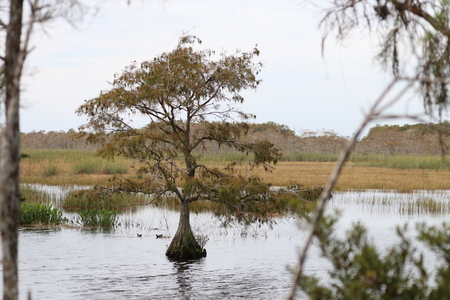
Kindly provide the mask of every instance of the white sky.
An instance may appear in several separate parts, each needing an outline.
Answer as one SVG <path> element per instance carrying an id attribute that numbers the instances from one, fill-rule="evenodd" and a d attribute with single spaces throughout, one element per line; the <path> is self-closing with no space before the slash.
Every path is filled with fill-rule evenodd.
<path id="1" fill-rule="evenodd" d="M 287 125 L 298 132 L 302 130 L 333 130 L 344 136 L 349 136 L 355 131 L 363 117 L 363 113 L 390 80 L 373 61 L 376 43 L 365 37 L 355 38 L 342 47 L 332 38 L 327 41 L 325 59 L 321 55 L 321 43 L 322 33 L 318 27 L 320 16 L 315 8 L 303 0 L 185 0 L 151 1 L 135 0 L 128 6 L 125 0 L 103 1 L 96 17 L 89 17 L 76 29 L 61 20 L 46 27 L 47 35 L 38 30 L 33 37 L 34 50 L 28 58 L 22 98 L 21 131 L 26 132 L 43 130 L 54 131 L 76 129 L 86 121 L 83 117 L 76 116 L 75 111 L 84 101 L 98 96 L 100 91 L 110 88 L 108 81 L 112 81 L 114 75 L 135 60 L 139 62 L 152 59 L 163 52 L 170 52 L 176 45 L 181 31 L 189 31 L 201 39 L 205 48 L 233 52 L 237 49 L 249 52 L 257 43 L 261 54 L 259 58 L 266 65 L 259 76 L 263 81 L 257 91 L 245 92 L 244 111 L 258 115 L 255 122 L 260 123 L 270 121 Z M 409 103 L 408 110 L 422 110 L 422 104 L 417 98 Z M 398 112 L 404 112 L 405 105 L 397 107 Z M 406 121 L 396 120 L 395 124 L 404 124 Z"/>

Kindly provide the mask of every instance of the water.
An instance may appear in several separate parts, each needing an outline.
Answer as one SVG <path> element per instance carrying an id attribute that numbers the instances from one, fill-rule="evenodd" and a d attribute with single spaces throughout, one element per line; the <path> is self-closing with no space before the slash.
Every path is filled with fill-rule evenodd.
<path id="1" fill-rule="evenodd" d="M 220 223 L 207 213 L 192 214 L 191 223 L 195 232 L 208 235 L 209 240 L 206 245 L 208 256 L 201 260 L 181 263 L 169 261 L 164 254 L 171 239 L 156 239 L 155 234 L 173 236 L 177 228 L 178 212 L 146 206 L 134 213 L 121 215 L 122 225 L 118 229 L 110 232 L 65 228 L 55 230 L 21 229 L 19 233 L 19 252 L 20 298 L 25 300 L 28 290 L 32 293 L 33 299 L 284 299 L 290 286 L 291 274 L 286 267 L 295 265 L 299 249 L 306 237 L 307 230 L 299 227 L 296 218 L 278 219 L 273 229 L 263 226 L 220 228 Z M 382 248 L 390 247 L 396 242 L 395 227 L 406 222 L 426 221 L 430 223 L 439 223 L 449 217 L 447 213 L 407 212 L 403 207 L 421 197 L 431 197 L 442 203 L 448 203 L 449 191 L 431 192 L 424 191 L 411 194 L 382 193 L 377 191 L 336 193 L 328 208 L 341 209 L 344 213 L 337 229 L 342 233 L 355 222 L 362 222 L 367 225 L 371 237 Z M 318 254 L 314 244 L 306 266 L 306 272 L 326 279 L 328 265 Z"/>

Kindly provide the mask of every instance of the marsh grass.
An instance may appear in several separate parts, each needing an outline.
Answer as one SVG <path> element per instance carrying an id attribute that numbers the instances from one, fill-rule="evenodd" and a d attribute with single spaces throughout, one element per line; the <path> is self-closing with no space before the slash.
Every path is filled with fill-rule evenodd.
<path id="1" fill-rule="evenodd" d="M 357 192 L 354 195 L 346 193 L 342 194 L 338 192 L 336 193 L 331 202 L 332 204 L 335 197 L 337 197 L 337 208 L 342 205 L 344 209 L 350 205 L 355 205 L 359 208 L 372 211 L 381 214 L 385 213 L 411 216 L 412 215 L 442 215 L 450 213 L 450 205 L 447 192 L 427 192 L 421 191 L 410 193 L 387 192 L 381 193 L 378 191 L 367 191 L 369 196 L 362 195 Z M 340 198 L 344 195 L 345 198 Z"/>
<path id="2" fill-rule="evenodd" d="M 85 210 L 78 212 L 78 217 L 75 217 L 75 223 L 77 223 L 87 227 L 97 227 L 104 228 L 108 229 L 113 228 L 117 225 L 118 221 L 117 215 L 115 211 L 106 209 L 88 209 L 90 210 Z"/>
<path id="3" fill-rule="evenodd" d="M 289 153 L 285 153 L 281 156 L 280 161 L 291 162 L 295 161 L 296 162 L 336 162 L 339 156 L 339 153 L 321 153 L 299 152 L 291 152 Z"/>
<path id="4" fill-rule="evenodd" d="M 43 168 L 43 176 L 47 177 L 56 176 L 60 173 L 58 172 L 60 172 L 58 167 L 54 165 L 48 165 Z"/>
<path id="5" fill-rule="evenodd" d="M 21 203 L 20 212 L 20 225 L 60 225 L 67 222 L 67 219 L 62 216 L 62 211 L 57 208 L 55 208 L 48 204 L 23 202 L 25 203 Z"/>
<path id="6" fill-rule="evenodd" d="M 388 157 L 370 154 L 354 154 L 346 165 L 336 185 L 336 190 L 359 189 L 374 189 L 408 191 L 425 189 L 430 190 L 448 189 L 450 185 L 450 173 L 447 162 L 442 161 L 439 157 L 427 156 L 400 156 Z M 95 155 L 95 152 L 89 152 L 78 150 L 24 150 L 29 157 L 21 159 L 21 183 L 37 183 L 62 186 L 67 185 L 100 185 L 111 186 L 111 174 L 118 174 L 126 178 L 135 178 L 138 165 L 132 169 L 134 161 L 117 156 L 113 161 L 108 161 Z M 220 154 L 210 155 L 198 153 L 199 163 L 215 167 L 224 167 L 231 161 L 240 159 L 243 163 L 241 175 L 246 176 L 250 173 L 256 176 L 260 176 L 265 182 L 277 186 L 288 186 L 296 183 L 306 186 L 325 185 L 334 166 L 334 155 L 295 153 L 288 153 L 284 155 L 286 161 L 279 161 L 275 167 L 268 172 L 264 171 L 262 168 L 249 170 L 245 164 L 252 158 L 243 153 L 235 152 L 225 152 Z M 43 176 L 43 171 L 47 166 L 50 174 L 54 173 L 49 166 L 57 166 L 57 175 Z M 295 161 L 299 158 L 303 161 Z"/>
<path id="7" fill-rule="evenodd" d="M 335 190 L 341 190 L 356 189 L 365 190 L 369 189 L 390 190 L 396 190 L 402 192 L 410 192 L 416 190 L 446 190 L 450 185 L 450 172 L 443 170 L 411 169 L 393 169 L 377 167 L 362 167 L 352 162 L 347 162 L 336 184 Z M 287 186 L 297 183 L 306 186 L 325 185 L 334 166 L 334 163 L 295 162 L 280 162 L 272 172 L 265 172 L 259 169 L 254 171 L 254 176 L 259 176 L 266 182 L 270 183 L 275 186 Z"/>
<path id="8" fill-rule="evenodd" d="M 57 166 L 59 171 L 60 175 L 87 174 L 126 174 L 132 162 L 132 160 L 121 157 L 115 157 L 114 160 L 107 160 L 96 155 L 95 151 L 68 150 L 64 149 L 30 149 L 26 151 L 27 157 L 21 159 L 21 175 L 28 176 L 33 175 L 42 175 L 43 170 L 51 168 L 51 166 Z"/>
<path id="9" fill-rule="evenodd" d="M 73 168 L 73 174 L 77 175 L 82 174 L 105 174 L 109 175 L 120 174 L 126 174 L 128 171 L 128 167 L 122 164 L 124 163 L 112 162 L 103 160 L 91 159 L 86 159 L 88 160 L 83 160 L 76 163 Z"/>
<path id="10" fill-rule="evenodd" d="M 20 191 L 22 199 L 26 201 L 25 203 L 37 202 L 42 203 L 46 203 L 46 204 L 51 202 L 52 198 L 47 192 L 41 190 L 37 190 L 30 187 L 22 186 L 21 185 L 20 190 Z"/>
<path id="11" fill-rule="evenodd" d="M 102 166 L 101 165 L 102 161 L 90 160 L 83 160 L 76 163 L 73 168 L 73 174 L 77 175 L 80 174 L 99 174 L 101 171 Z"/>
<path id="12" fill-rule="evenodd" d="M 353 159 L 353 161 L 357 162 L 356 166 L 367 167 L 376 167 L 398 169 L 420 169 L 435 170 L 442 171 L 440 170 L 450 171 L 450 162 L 437 156 L 379 156 L 371 155 L 370 159 L 362 160 L 358 157 Z"/>
<path id="13" fill-rule="evenodd" d="M 94 189 L 71 191 L 61 202 L 61 207 L 69 211 L 84 210 L 130 210 L 134 208 L 138 205 L 142 205 L 148 203 L 150 200 L 148 196 L 122 193 L 108 193 L 94 188 Z"/>
<path id="14" fill-rule="evenodd" d="M 401 208 L 401 212 L 405 213 L 409 215 L 430 214 L 442 214 L 450 212 L 448 201 L 446 202 L 438 201 L 430 197 L 420 197 L 414 201 L 409 203 Z"/>
<path id="15" fill-rule="evenodd" d="M 124 163 L 113 162 L 109 162 L 105 164 L 102 169 L 102 174 L 112 175 L 119 174 L 127 174 L 128 172 L 128 167 L 123 164 Z"/>
<path id="16" fill-rule="evenodd" d="M 22 152 L 28 156 L 22 160 L 39 161 L 44 161 L 67 162 L 72 162 L 82 160 L 88 158 L 97 158 L 101 161 L 103 159 L 97 156 L 95 151 L 88 151 L 68 149 L 26 149 Z"/>

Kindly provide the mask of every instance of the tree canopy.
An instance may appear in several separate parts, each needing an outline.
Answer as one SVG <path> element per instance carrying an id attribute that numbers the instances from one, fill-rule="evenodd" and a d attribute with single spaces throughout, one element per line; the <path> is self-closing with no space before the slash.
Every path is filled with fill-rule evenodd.
<path id="1" fill-rule="evenodd" d="M 88 101 L 78 109 L 77 114 L 88 116 L 88 123 L 80 128 L 88 131 L 88 141 L 102 143 L 99 154 L 106 157 L 121 155 L 135 159 L 140 163 L 139 173 L 141 180 L 120 182 L 118 189 L 128 191 L 137 191 L 162 195 L 173 193 L 181 202 L 180 226 L 173 242 L 181 236 L 191 236 L 182 228 L 191 228 L 185 221 L 189 214 L 188 203 L 199 200 L 211 200 L 223 205 L 217 213 L 244 222 L 267 219 L 267 210 L 273 202 L 267 195 L 268 186 L 261 183 L 259 179 L 237 172 L 235 162 L 223 168 L 212 167 L 199 163 L 197 155 L 203 150 L 206 142 L 212 142 L 247 153 L 253 157 L 250 168 L 261 165 L 268 169 L 270 163 L 275 163 L 280 155 L 269 141 L 240 142 L 239 138 L 249 130 L 249 125 L 244 121 L 255 116 L 243 112 L 235 107 L 245 101 L 240 92 L 246 89 L 256 89 L 262 80 L 256 78 L 263 65 L 252 61 L 259 53 L 257 47 L 249 52 L 237 51 L 233 54 L 222 53 L 218 56 L 213 50 L 194 50 L 201 42 L 196 36 L 183 35 L 175 49 L 140 64 L 133 63 L 120 74 L 116 74 L 111 89 Z M 139 116 L 147 118 L 148 125 L 136 128 L 128 117 Z M 168 256 L 189 258 L 188 251 L 172 251 L 174 247 L 169 247 Z M 199 248 L 195 245 L 185 247 L 180 244 L 178 248 Z"/>

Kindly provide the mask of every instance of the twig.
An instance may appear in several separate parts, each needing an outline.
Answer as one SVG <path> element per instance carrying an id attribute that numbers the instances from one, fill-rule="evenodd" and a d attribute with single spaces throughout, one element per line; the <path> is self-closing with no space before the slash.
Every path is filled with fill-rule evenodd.
<path id="1" fill-rule="evenodd" d="M 286 299 L 293 300 L 300 282 L 306 259 L 307 253 L 321 221 L 327 203 L 331 196 L 331 192 L 337 181 L 345 163 L 348 159 L 357 141 L 365 127 L 372 121 L 378 118 L 382 117 L 382 112 L 389 106 L 385 105 L 381 106 L 383 101 L 399 80 L 399 78 L 395 78 L 384 90 L 368 112 L 364 120 L 357 131 L 349 141 L 346 146 L 341 152 L 338 160 L 331 174 L 327 184 L 319 198 L 315 215 L 311 229 L 304 244 L 303 249 L 300 254 L 298 263 L 295 269 L 290 291 Z M 389 103 L 389 105 L 393 105 L 410 89 L 414 82 L 410 81 Z"/>

